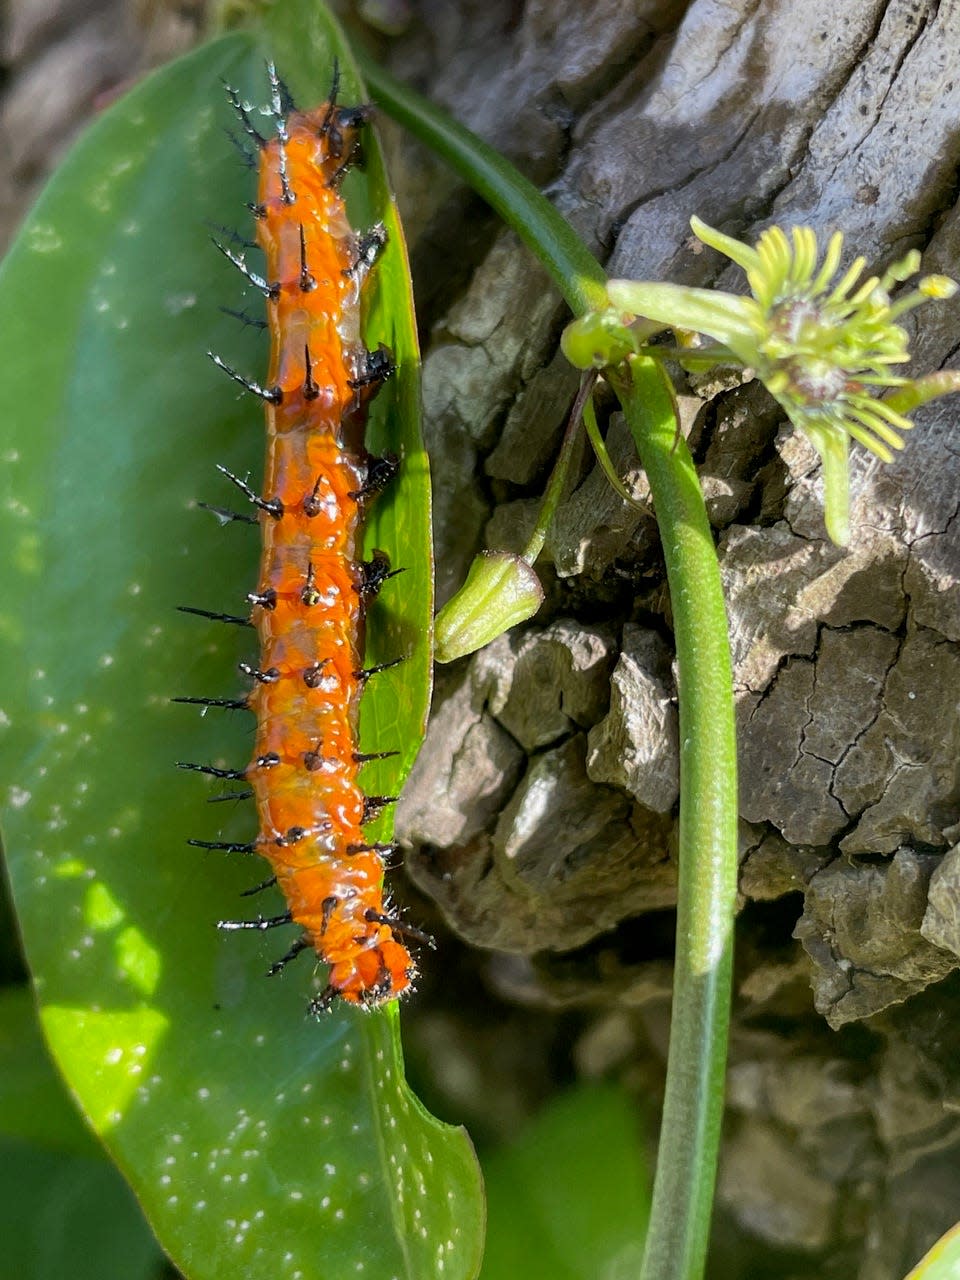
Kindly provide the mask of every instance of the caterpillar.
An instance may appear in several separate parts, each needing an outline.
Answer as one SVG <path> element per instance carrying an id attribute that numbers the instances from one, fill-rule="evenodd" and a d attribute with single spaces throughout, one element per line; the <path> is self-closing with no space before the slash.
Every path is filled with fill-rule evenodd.
<path id="1" fill-rule="evenodd" d="M 272 63 L 267 64 L 271 100 L 262 113 L 274 126 L 268 137 L 260 131 L 236 88 L 224 86 L 245 138 L 233 138 L 259 168 L 258 194 L 250 208 L 266 263 L 263 276 L 249 268 L 244 251 L 213 241 L 266 302 L 271 357 L 265 385 L 247 379 L 211 351 L 214 363 L 265 405 L 267 440 L 263 495 L 222 467 L 218 468 L 252 503 L 256 516 L 213 508 L 221 519 L 259 523 L 262 538 L 259 580 L 244 617 L 181 606 L 186 612 L 257 628 L 261 648 L 258 665 L 239 664 L 253 685 L 244 699 L 180 698 L 174 701 L 251 710 L 257 718 L 252 762 L 239 771 L 179 761 L 179 767 L 249 784 L 249 791 L 232 794 L 255 800 L 260 831 L 251 843 L 191 840 L 195 846 L 262 855 L 274 874 L 257 890 L 276 884 L 287 899 L 283 915 L 218 922 L 226 930 L 299 926 L 300 935 L 268 972 L 278 973 L 297 955 L 312 948 L 328 967 L 327 987 L 310 1001 L 309 1012 L 319 1014 L 340 1000 L 369 1009 L 409 992 L 416 968 L 401 934 L 433 945 L 431 938 L 399 920 L 382 894 L 385 858 L 396 846 L 365 840 L 362 828 L 397 797 L 364 794 L 357 777 L 364 762 L 397 753 L 361 753 L 358 742 L 360 696 L 368 679 L 393 662 L 363 669 L 365 609 L 393 572 L 384 552 L 360 560 L 364 510 L 399 469 L 396 457 L 371 457 L 362 444 L 368 404 L 394 368 L 385 346 L 369 352 L 360 339 L 361 289 L 387 239 L 382 223 L 360 236 L 351 229 L 339 187 L 359 151 L 359 135 L 371 109 L 339 105 L 340 75 L 336 62 L 328 100 L 312 111 L 298 111 Z"/>

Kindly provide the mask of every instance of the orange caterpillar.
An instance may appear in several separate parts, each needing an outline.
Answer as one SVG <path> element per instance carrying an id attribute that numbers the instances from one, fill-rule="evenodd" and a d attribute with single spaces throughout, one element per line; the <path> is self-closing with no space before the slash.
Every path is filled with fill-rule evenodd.
<path id="1" fill-rule="evenodd" d="M 281 916 L 219 923 L 222 929 L 264 929 L 287 923 L 299 925 L 302 933 L 270 972 L 277 972 L 298 953 L 312 947 L 329 968 L 327 988 L 309 1004 L 315 1014 L 339 999 L 370 1008 L 408 991 L 416 969 L 398 932 L 431 941 L 393 916 L 383 899 L 384 854 L 394 847 L 365 841 L 362 827 L 396 797 L 364 796 L 357 777 L 365 756 L 358 749 L 359 701 L 365 680 L 379 668 L 362 669 L 365 606 L 390 574 L 387 558 L 379 551 L 368 564 L 359 559 L 363 510 L 396 470 L 396 460 L 371 458 L 362 445 L 366 405 L 393 368 L 385 348 L 369 353 L 360 341 L 360 288 L 387 237 L 381 224 L 362 237 L 350 230 L 339 183 L 358 150 L 358 134 L 369 110 L 339 106 L 337 68 L 329 100 L 311 112 L 296 111 L 270 63 L 272 137 L 261 136 L 235 89 L 226 90 L 245 132 L 259 150 L 259 192 L 252 209 L 266 263 L 263 277 L 250 270 L 242 253 L 217 245 L 266 298 L 271 347 L 267 385 L 248 381 L 211 353 L 213 362 L 265 402 L 267 433 L 264 497 L 221 468 L 256 506 L 263 542 L 258 589 L 249 595 L 253 618 L 202 614 L 257 627 L 261 649 L 258 667 L 240 664 L 254 685 L 245 699 L 185 699 L 179 701 L 250 708 L 258 718 L 253 759 L 243 771 L 184 764 L 184 768 L 248 781 L 257 806 L 260 832 L 250 845 L 216 841 L 190 841 L 202 847 L 255 852 L 268 860 L 290 910 Z"/>

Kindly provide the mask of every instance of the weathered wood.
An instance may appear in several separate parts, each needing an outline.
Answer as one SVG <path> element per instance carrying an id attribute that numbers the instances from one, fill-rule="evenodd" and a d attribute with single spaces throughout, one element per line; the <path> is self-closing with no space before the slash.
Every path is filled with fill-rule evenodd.
<path id="1" fill-rule="evenodd" d="M 724 1214 L 794 1273 L 797 1249 L 820 1261 L 813 1269 L 871 1280 L 898 1280 L 956 1215 L 957 1010 L 960 878 L 960 779 L 959 400 L 950 398 L 920 412 L 903 454 L 885 467 L 854 446 L 852 544 L 843 552 L 825 540 L 818 458 L 760 386 L 707 375 L 681 383 L 682 424 L 699 464 L 727 583 L 742 732 L 743 865 L 738 997 L 732 1039 L 731 1107 L 737 1118 L 719 1189 Z M 504 150 L 548 190 L 615 274 L 745 289 L 741 274 L 690 237 L 691 213 L 747 241 L 772 222 L 845 231 L 847 260 L 861 252 L 880 268 L 917 247 L 925 270 L 960 275 L 957 167 L 960 155 L 960 3 L 928 0 L 746 0 L 624 4 L 555 0 L 447 5 L 434 0 L 421 27 L 392 49 L 393 66 Z M 582 1059 L 613 1070 L 665 1041 L 663 882 L 641 877 L 644 799 L 627 777 L 563 774 L 568 792 L 532 818 L 529 797 L 586 726 L 532 748 L 517 740 L 501 768 L 489 756 L 471 789 L 471 765 L 449 732 L 444 697 L 405 803 L 418 811 L 409 869 L 463 937 L 520 954 L 490 962 L 487 973 L 502 991 L 524 1002 L 598 1009 L 580 1048 Z M 450 595 L 479 546 L 522 547 L 564 414 L 540 393 L 566 312 L 524 250 L 418 150 L 414 183 L 401 187 L 434 336 L 426 351 L 427 420 L 438 495 L 437 543 L 442 597 Z M 567 637 L 613 624 L 627 651 L 653 654 L 671 626 L 652 512 L 626 507 L 588 460 L 559 514 L 540 565 L 549 596 L 538 622 L 447 677 L 470 708 L 471 740 L 504 732 L 502 689 L 535 720 L 559 689 L 517 678 L 517 653 L 560 619 Z M 587 732 L 623 744 L 624 760 L 654 758 L 665 736 L 614 675 L 610 708 Z M 930 304 L 913 323 L 916 372 L 958 363 L 960 304 Z M 629 790 L 636 852 L 625 864 L 616 840 L 568 845 L 579 824 Z M 607 436 L 620 473 L 641 500 L 647 490 L 617 416 Z M 569 895 L 564 866 L 592 885 L 593 942 L 568 953 L 584 929 L 583 903 Z M 528 847 L 534 864 L 553 832 L 559 857 L 534 884 L 510 870 Z M 439 822 L 452 794 L 463 811 L 486 814 L 461 841 Z M 824 1039 L 822 1017 L 835 1027 L 869 1018 L 866 1035 Z M 450 271 L 457 297 L 445 306 L 437 268 Z M 716 1274 L 746 1272 L 720 1252 Z M 653 657 L 637 688 L 658 679 Z"/>
<path id="2" fill-rule="evenodd" d="M 955 270 L 959 218 L 954 205 L 960 117 L 960 5 L 867 2 L 790 5 L 778 2 L 598 5 L 587 22 L 581 4 L 526 4 L 508 39 L 489 11 L 459 6 L 472 31 L 465 44 L 438 18 L 429 91 L 540 178 L 616 274 L 745 288 L 741 274 L 690 237 L 691 213 L 747 240 L 773 221 L 847 233 L 846 259 L 863 252 L 879 267 L 916 246 L 927 270 Z M 784 421 L 762 388 L 707 376 L 682 383 L 683 427 L 701 464 L 727 586 L 740 707 L 743 817 L 759 827 L 747 839 L 746 855 L 774 831 L 791 847 L 876 860 L 902 849 L 945 850 L 960 812 L 957 758 L 960 533 L 955 399 L 922 411 L 902 456 L 886 468 L 854 446 L 852 545 L 840 551 L 825 539 L 819 469 L 813 448 Z M 501 231 L 441 324 L 426 361 L 428 422 L 439 482 L 438 543 L 443 595 L 450 593 L 474 550 L 485 542 L 518 549 L 533 518 L 546 459 L 562 424 L 564 405 L 542 395 L 543 367 L 551 368 L 562 308 L 513 236 Z M 652 513 L 629 508 L 587 462 L 583 475 L 559 513 L 541 564 L 551 593 L 544 616 L 589 616 L 597 609 L 619 625 L 640 614 L 651 635 L 670 631 Z M 947 362 L 960 342 L 960 307 L 947 302 L 920 312 L 917 366 L 924 371 Z M 659 734 L 618 699 L 604 724 L 628 754 L 649 755 Z M 429 225 L 433 244 L 450 181 L 412 200 L 412 226 Z M 611 449 L 638 497 L 646 492 L 623 427 L 613 419 Z M 898 937 L 892 937 L 879 1007 L 908 995 L 897 974 Z M 813 958 L 818 992 L 851 957 L 822 949 Z M 451 896 L 449 855 L 443 889 L 414 856 L 414 877 L 447 904 Z M 477 468 L 486 470 L 493 501 L 477 508 Z M 401 74 L 424 56 L 411 48 L 394 53 Z M 454 911 L 453 922 L 480 943 L 491 938 Z M 822 1004 L 835 1024 L 853 1015 Z M 539 932 L 527 931 L 530 952 L 541 946 Z M 958 934 L 944 964 L 957 964 Z M 540 696 L 530 681 L 518 696 Z M 602 850 L 594 872 L 604 879 Z"/>

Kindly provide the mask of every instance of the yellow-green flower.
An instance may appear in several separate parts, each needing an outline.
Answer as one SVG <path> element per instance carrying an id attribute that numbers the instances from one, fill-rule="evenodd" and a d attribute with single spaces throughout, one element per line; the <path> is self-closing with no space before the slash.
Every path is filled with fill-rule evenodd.
<path id="1" fill-rule="evenodd" d="M 691 218 L 691 226 L 701 241 L 725 254 L 745 270 L 752 297 L 664 283 L 614 280 L 606 288 L 611 305 L 602 323 L 575 322 L 564 336 L 564 349 L 575 364 L 603 363 L 605 343 L 616 360 L 642 348 L 633 317 L 665 327 L 708 335 L 762 380 L 795 424 L 806 432 L 823 457 L 829 533 L 838 543 L 847 541 L 847 445 L 852 436 L 886 462 L 903 443 L 900 433 L 914 425 L 902 411 L 955 387 L 908 379 L 894 370 L 909 359 L 908 334 L 897 322 L 903 314 L 928 300 L 952 297 L 958 285 L 943 275 L 921 277 L 915 289 L 894 300 L 890 291 L 919 271 L 920 255 L 914 249 L 880 275 L 865 275 L 866 259 L 859 257 L 841 273 L 842 233 L 832 234 L 821 260 L 816 234 L 808 227 L 793 227 L 789 234 L 776 225 L 763 232 L 753 248 Z M 885 400 L 878 393 L 899 388 Z"/>

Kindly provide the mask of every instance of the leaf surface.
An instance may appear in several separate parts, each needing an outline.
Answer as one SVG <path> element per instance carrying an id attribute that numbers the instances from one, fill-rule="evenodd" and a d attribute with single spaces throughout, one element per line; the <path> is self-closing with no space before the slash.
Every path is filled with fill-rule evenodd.
<path id="1" fill-rule="evenodd" d="M 256 913 L 238 894 L 268 874 L 259 860 L 187 848 L 187 837 L 247 840 L 256 827 L 249 804 L 203 804 L 216 790 L 172 765 L 177 759 L 245 766 L 251 733 L 246 715 L 171 705 L 173 695 L 237 696 L 243 688 L 235 663 L 255 656 L 252 633 L 177 614 L 178 603 L 237 613 L 256 581 L 257 531 L 236 522 L 223 529 L 194 499 L 233 506 L 215 462 L 258 483 L 263 445 L 261 411 L 207 361 L 207 347 L 256 378 L 266 365 L 263 336 L 217 310 L 240 304 L 240 280 L 210 244 L 207 221 L 241 228 L 254 183 L 222 135 L 230 121 L 219 81 L 226 78 L 254 103 L 265 100 L 265 58 L 275 56 L 296 98 L 307 106 L 326 97 L 334 48 L 344 70 L 344 101 L 360 93 L 347 52 L 321 9 L 295 0 L 271 12 L 264 27 L 218 40 L 152 76 L 104 115 L 74 149 L 48 187 L 0 271 L 2 499 L 0 762 L 7 785 L 4 836 L 15 898 L 46 1035 L 69 1085 L 128 1177 L 164 1247 L 187 1276 L 287 1280 L 367 1275 L 380 1280 L 475 1276 L 481 1248 L 482 1202 L 477 1165 L 465 1134 L 432 1119 L 404 1084 L 396 1008 L 371 1015 L 344 1008 L 317 1023 L 303 1017 L 312 977 L 305 959 L 268 983 L 263 972 L 291 940 L 272 934 L 223 935 L 213 927 L 218 917 Z M 347 192 L 355 227 L 383 217 L 392 233 L 364 330 L 369 346 L 385 340 L 400 365 L 375 405 L 370 447 L 402 455 L 402 479 L 376 504 L 368 538 L 408 572 L 387 584 L 368 622 L 368 659 L 409 657 L 370 685 L 362 709 L 362 748 L 401 751 L 399 759 L 368 765 L 367 791 L 396 793 L 418 748 L 429 696 L 431 591 L 428 470 L 417 428 L 416 342 L 402 242 L 375 147 L 367 171 Z M 268 892 L 255 901 L 265 915 L 281 909 Z"/>

